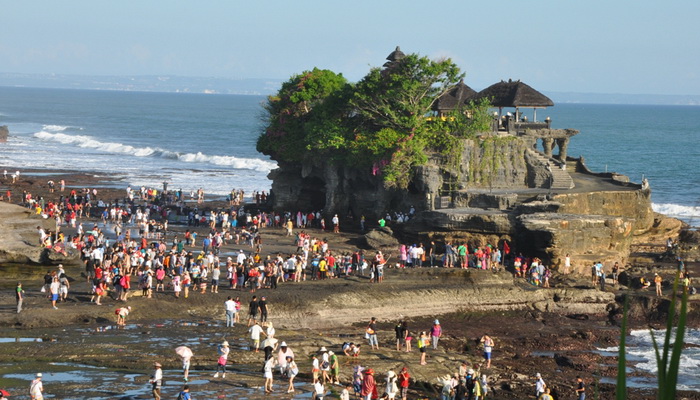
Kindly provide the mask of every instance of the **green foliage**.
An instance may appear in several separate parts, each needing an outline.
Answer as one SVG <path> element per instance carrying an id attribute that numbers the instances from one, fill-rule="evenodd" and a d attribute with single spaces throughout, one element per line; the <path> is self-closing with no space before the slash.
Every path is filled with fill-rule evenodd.
<path id="1" fill-rule="evenodd" d="M 296 162 L 319 156 L 353 168 L 373 168 L 379 170 L 387 187 L 406 188 L 412 179 L 414 167 L 425 163 L 430 152 L 444 153 L 451 164 L 458 165 L 460 155 L 459 138 L 473 137 L 475 133 L 489 129 L 488 102 L 468 105 L 445 118 L 430 117 L 433 103 L 463 77 L 458 67 L 448 59 L 437 61 L 411 54 L 383 69 L 374 68 L 357 84 L 351 85 L 340 75 L 327 70 L 314 69 L 295 76 L 283 84 L 277 95 L 269 98 L 265 108 L 265 132 L 258 138 L 257 149 L 277 160 Z"/>
<path id="2" fill-rule="evenodd" d="M 663 348 L 659 348 L 653 330 L 650 329 L 657 362 L 657 381 L 658 387 L 657 400 L 676 400 L 676 390 L 681 354 L 683 349 L 688 307 L 688 290 L 683 290 L 679 312 L 676 316 L 677 301 L 680 276 L 680 271 L 674 282 L 666 328 Z M 616 400 L 627 400 L 625 340 L 627 324 L 627 318 L 628 302 L 626 297 L 623 312 L 621 339 L 619 349 Z M 674 331 L 673 326 L 678 317 L 675 329 L 675 336 L 671 345 L 671 337 Z"/>
<path id="3" fill-rule="evenodd" d="M 674 343 L 671 346 L 671 338 L 673 331 L 673 327 L 676 316 L 676 310 L 679 280 L 680 280 L 680 271 L 674 282 L 665 335 L 662 352 L 659 349 L 652 329 L 651 333 L 657 360 L 658 388 L 658 394 L 657 398 L 661 400 L 670 400 L 676 398 L 676 388 L 681 354 L 683 348 L 687 313 L 688 293 L 684 290 L 682 295 L 681 306 L 675 333 Z"/>

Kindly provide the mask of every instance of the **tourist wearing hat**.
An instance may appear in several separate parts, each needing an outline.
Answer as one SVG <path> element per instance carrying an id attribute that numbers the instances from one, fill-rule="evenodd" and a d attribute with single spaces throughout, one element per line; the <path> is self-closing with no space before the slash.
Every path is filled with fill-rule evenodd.
<path id="1" fill-rule="evenodd" d="M 374 376 L 374 369 L 369 368 L 364 371 L 365 375 L 362 382 L 361 389 L 360 393 L 364 400 L 371 400 L 378 397 L 377 392 L 376 382 Z"/>
<path id="2" fill-rule="evenodd" d="M 229 345 L 228 341 L 223 341 L 218 348 L 218 353 L 219 357 L 217 363 L 217 368 L 215 373 L 214 378 L 219 378 L 219 372 L 223 373 L 220 377 L 225 378 L 226 374 L 226 365 L 228 356 L 230 352 Z"/>
<path id="3" fill-rule="evenodd" d="M 43 393 L 42 373 L 37 373 L 35 379 L 31 382 L 29 392 L 30 396 L 32 400 L 44 400 Z"/>
<path id="4" fill-rule="evenodd" d="M 386 393 L 388 397 L 388 400 L 394 400 L 398 392 L 397 380 L 397 376 L 395 372 L 391 370 L 387 371 L 386 386 Z"/>
<path id="5" fill-rule="evenodd" d="M 282 341 L 279 348 L 278 355 L 278 363 L 280 370 L 280 374 L 284 374 L 287 364 L 287 357 L 294 359 L 294 352 L 288 346 L 286 342 Z"/>
<path id="6" fill-rule="evenodd" d="M 541 395 L 545 393 L 545 390 L 547 386 L 542 377 L 540 373 L 539 372 L 535 374 L 536 383 L 535 381 L 536 389 L 536 398 L 539 399 Z"/>
<path id="7" fill-rule="evenodd" d="M 163 375 L 162 373 L 161 364 L 155 361 L 154 366 L 154 372 L 149 382 L 152 384 L 152 392 L 154 400 L 160 400 L 161 398 L 162 379 Z"/>
<path id="8" fill-rule="evenodd" d="M 438 319 L 435 319 L 432 327 L 430 333 L 432 344 L 432 346 L 433 350 L 437 350 L 438 343 L 440 338 L 442 335 L 442 329 L 440 323 Z"/>

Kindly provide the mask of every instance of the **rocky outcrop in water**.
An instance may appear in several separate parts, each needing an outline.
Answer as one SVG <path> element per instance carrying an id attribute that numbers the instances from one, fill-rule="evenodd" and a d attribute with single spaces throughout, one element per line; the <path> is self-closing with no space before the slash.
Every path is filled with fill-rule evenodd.
<path id="1" fill-rule="evenodd" d="M 0 142 L 6 142 L 9 135 L 9 131 L 8 127 L 3 125 L 4 126 L 0 126 Z"/>

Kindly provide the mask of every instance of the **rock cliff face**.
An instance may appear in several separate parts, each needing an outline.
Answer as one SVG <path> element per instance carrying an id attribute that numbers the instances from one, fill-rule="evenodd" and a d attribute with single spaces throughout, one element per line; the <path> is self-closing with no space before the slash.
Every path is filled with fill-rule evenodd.
<path id="1" fill-rule="evenodd" d="M 0 142 L 4 142 L 8 140 L 7 139 L 9 135 L 9 130 L 7 126 L 0 126 Z"/>
<path id="2" fill-rule="evenodd" d="M 534 151 L 532 138 L 490 136 L 472 140 L 463 140 L 459 157 L 449 160 L 445 155 L 433 154 L 429 162 L 417 168 L 407 191 L 386 188 L 381 177 L 356 168 L 340 167 L 323 160 L 315 160 L 301 165 L 280 163 L 280 167 L 269 175 L 273 181 L 274 207 L 278 210 L 324 210 L 325 214 L 365 216 L 370 223 L 391 210 L 408 210 L 412 205 L 419 211 L 410 222 L 394 229 L 398 236 L 409 241 L 435 240 L 440 243 L 448 240 L 465 241 L 472 245 L 500 244 L 506 239 L 515 251 L 531 256 L 538 256 L 552 265 L 563 265 L 564 256 L 569 253 L 582 274 L 595 261 L 626 262 L 632 243 L 652 232 L 655 217 L 651 207 L 651 193 L 648 187 L 630 183 L 626 177 L 614 173 L 598 174 L 589 171 L 580 158 L 570 173 L 563 172 L 554 160 Z M 554 189 L 554 172 L 565 175 L 572 184 L 577 178 L 579 187 L 574 190 L 564 184 L 561 190 Z"/>
<path id="3" fill-rule="evenodd" d="M 550 174 L 543 165 L 526 156 L 527 142 L 517 137 L 497 137 L 492 136 L 479 139 L 462 141 L 462 150 L 456 160 L 449 162 L 440 154 L 433 154 L 427 164 L 416 168 L 413 180 L 405 192 L 385 187 L 382 176 L 372 174 L 369 170 L 338 166 L 329 161 L 316 159 L 300 164 L 279 162 L 279 167 L 271 172 L 269 177 L 272 181 L 273 207 L 278 210 L 323 210 L 327 216 L 336 213 L 342 215 L 364 215 L 369 219 L 375 219 L 390 210 L 406 210 L 412 205 L 419 210 L 429 210 L 439 196 L 449 193 L 458 200 L 467 195 L 464 191 L 475 188 L 508 188 L 519 189 L 541 185 L 549 179 Z"/>

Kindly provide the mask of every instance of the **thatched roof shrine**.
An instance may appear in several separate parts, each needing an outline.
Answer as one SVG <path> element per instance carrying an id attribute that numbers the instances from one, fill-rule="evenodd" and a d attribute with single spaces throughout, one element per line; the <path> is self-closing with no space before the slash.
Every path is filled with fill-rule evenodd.
<path id="1" fill-rule="evenodd" d="M 546 96 L 521 81 L 515 81 L 509 80 L 508 82 L 502 81 L 480 91 L 473 99 L 489 98 L 493 107 L 515 107 L 542 108 L 554 105 L 553 101 Z"/>
<path id="2" fill-rule="evenodd" d="M 433 110 L 442 113 L 446 113 L 462 106 L 466 106 L 472 98 L 477 92 L 464 83 L 462 79 L 460 82 L 448 91 L 438 98 L 433 106 Z"/>

